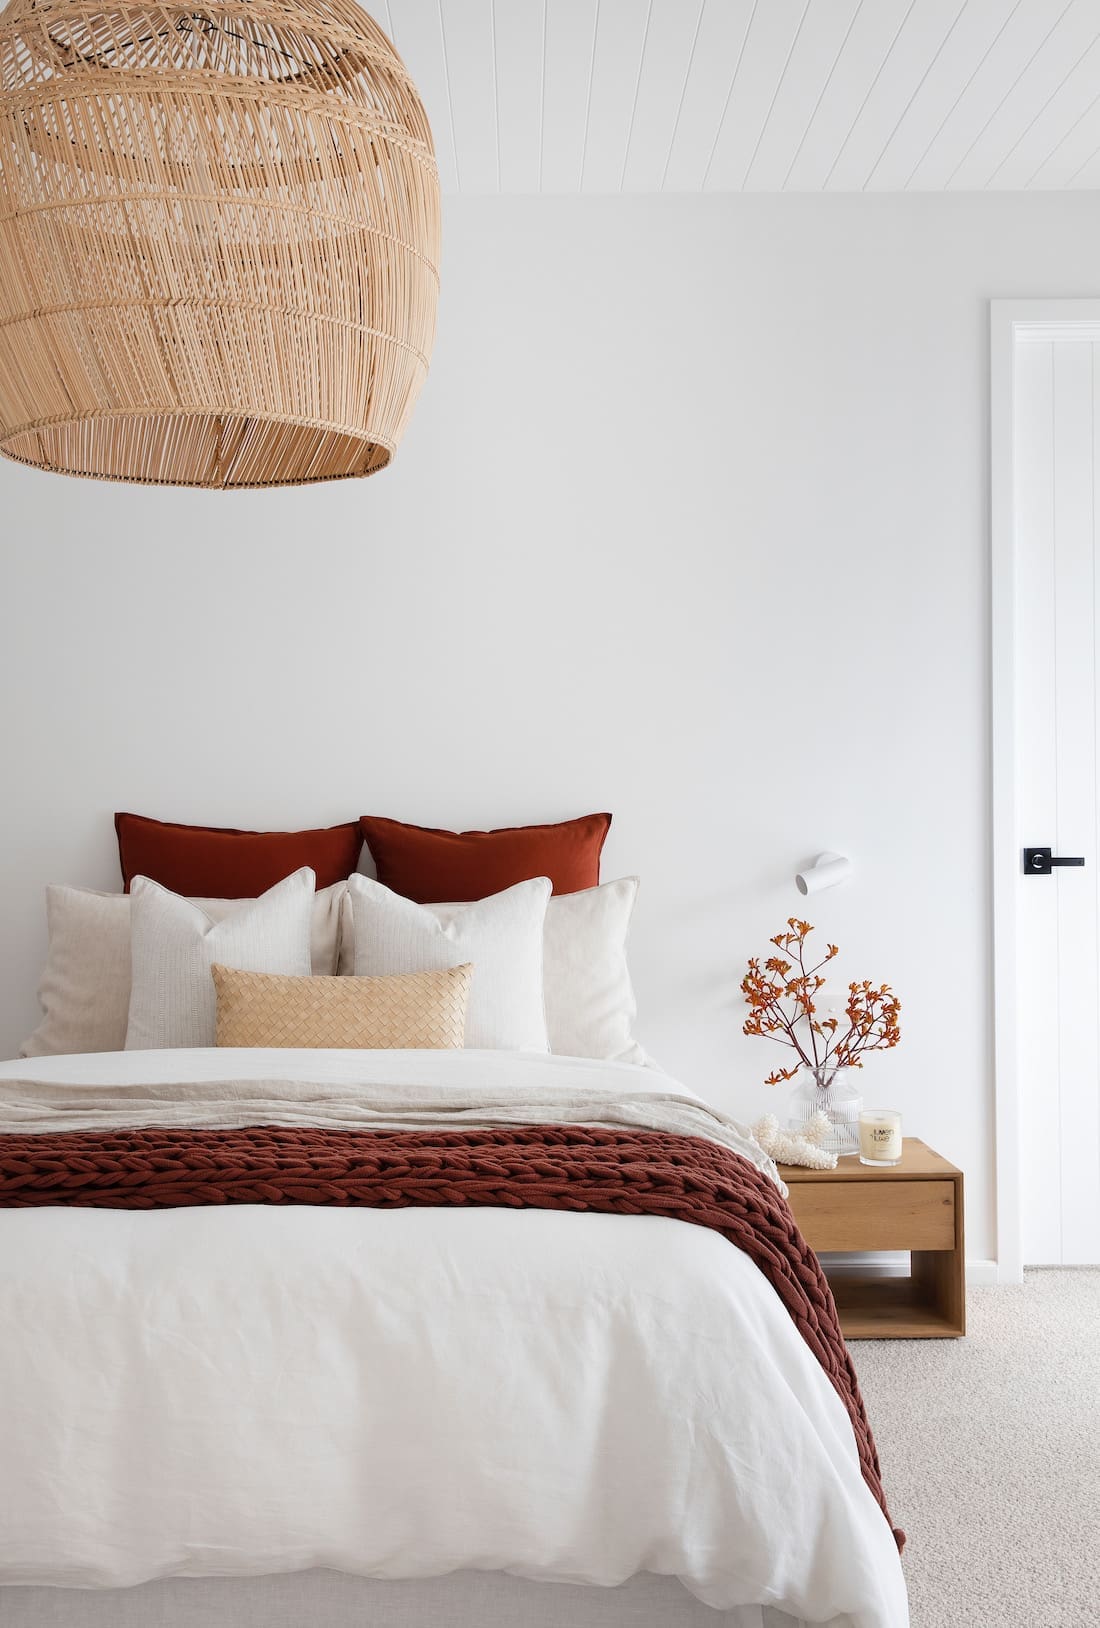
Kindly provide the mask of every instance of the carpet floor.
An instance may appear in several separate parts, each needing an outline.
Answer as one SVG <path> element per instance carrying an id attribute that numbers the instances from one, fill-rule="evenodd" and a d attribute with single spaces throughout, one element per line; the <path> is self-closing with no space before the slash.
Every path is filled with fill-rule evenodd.
<path id="1" fill-rule="evenodd" d="M 904 1564 L 910 1595 L 912 1628 L 1100 1628 L 1100 1269 L 1028 1270 L 1023 1285 L 969 1291 L 967 1337 L 961 1341 L 854 1341 L 851 1348 L 879 1449 L 892 1516 L 908 1533 Z"/>

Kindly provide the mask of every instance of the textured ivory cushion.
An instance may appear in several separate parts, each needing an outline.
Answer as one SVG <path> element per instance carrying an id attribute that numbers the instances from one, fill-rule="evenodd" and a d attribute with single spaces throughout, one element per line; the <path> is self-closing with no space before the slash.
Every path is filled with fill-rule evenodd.
<path id="1" fill-rule="evenodd" d="M 544 1002 L 550 1051 L 558 1054 L 642 1064 L 648 1059 L 633 1034 L 636 1004 L 627 958 L 627 937 L 638 892 L 639 878 L 627 877 L 576 893 L 551 897 L 547 905 L 544 928 Z M 339 965 L 340 973 L 349 974 L 356 970 L 350 888 L 343 899 Z M 424 906 L 444 922 L 455 922 L 470 905 L 452 903 Z"/>
<path id="2" fill-rule="evenodd" d="M 43 1020 L 19 1050 L 22 1057 L 120 1050 L 124 1048 L 131 990 L 131 896 L 51 884 L 46 890 L 48 949 L 38 992 Z M 314 975 L 335 974 L 338 966 L 344 882 L 316 892 L 313 905 L 311 935 L 311 965 Z M 244 908 L 248 900 L 198 898 L 191 901 L 216 922 Z"/>
<path id="3" fill-rule="evenodd" d="M 543 999 L 543 930 L 551 883 L 540 877 L 463 907 L 424 907 L 396 894 L 374 880 L 358 874 L 348 879 L 354 950 L 354 974 L 369 977 L 451 967 L 470 962 L 474 968 L 467 1014 L 466 1045 L 472 1048 L 548 1051 L 548 1041 Z"/>
<path id="4" fill-rule="evenodd" d="M 638 877 L 628 877 L 580 892 L 551 898 L 547 909 L 544 945 L 544 991 L 550 1049 L 556 1054 L 644 1064 L 645 1055 L 632 1033 L 637 1008 L 626 955 L 627 937 L 639 887 Z"/>
<path id="5" fill-rule="evenodd" d="M 376 868 L 378 882 L 419 903 L 479 900 L 531 878 L 549 877 L 555 895 L 591 888 L 599 883 L 601 852 L 613 817 L 608 813 L 598 813 L 559 823 L 461 832 L 421 827 L 381 817 L 362 816 L 359 823 Z"/>
<path id="6" fill-rule="evenodd" d="M 310 975 L 310 933 L 315 873 L 304 867 L 250 903 L 217 922 L 198 906 L 142 876 L 134 879 L 131 890 L 131 938 L 132 984 L 125 1047 L 131 1049 L 206 1047 L 215 1044 L 216 1000 L 210 969 L 215 962 L 238 969 L 301 976 Z"/>
<path id="7" fill-rule="evenodd" d="M 380 977 L 286 977 L 235 970 L 215 964 L 212 969 L 217 1001 L 216 1045 L 220 1046 L 255 1047 L 385 1049 L 459 1049 L 463 1047 L 467 1005 L 473 967 L 469 964 L 447 969 Z"/>
<path id="8" fill-rule="evenodd" d="M 110 894 L 61 885 L 46 887 L 48 949 L 37 995 L 44 1018 L 19 1051 L 25 1057 L 123 1050 L 125 1044 L 131 988 L 131 898 L 125 894 Z M 338 967 L 344 882 L 316 892 L 312 908 L 311 965 L 314 975 L 334 974 Z M 215 922 L 243 909 L 249 900 L 197 898 L 191 901 Z"/>

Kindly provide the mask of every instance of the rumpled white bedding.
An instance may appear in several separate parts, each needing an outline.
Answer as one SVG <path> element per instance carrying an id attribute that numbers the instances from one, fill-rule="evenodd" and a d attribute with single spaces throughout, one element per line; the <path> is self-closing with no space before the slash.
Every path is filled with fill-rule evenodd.
<path id="1" fill-rule="evenodd" d="M 848 1415 L 775 1294 L 746 1256 L 714 1232 L 665 1218 L 465 1209 L 356 1210 L 244 1206 L 142 1213 L 71 1209 L 0 1211 L 0 1582 L 112 1587 L 164 1576 L 252 1575 L 320 1566 L 388 1579 L 436 1576 L 467 1567 L 612 1585 L 643 1571 L 671 1574 L 715 1608 L 762 1603 L 834 1628 L 904 1628 L 908 1618 L 899 1560 L 888 1525 L 862 1479 Z M 76 1099 L 106 1083 L 299 1080 L 362 1104 L 412 1090 L 525 1094 L 693 1100 L 666 1077 L 638 1068 L 496 1053 L 227 1052 L 221 1051 L 40 1059 L 0 1065 L 0 1124 L 13 1125 L 20 1080 L 72 1084 Z"/>

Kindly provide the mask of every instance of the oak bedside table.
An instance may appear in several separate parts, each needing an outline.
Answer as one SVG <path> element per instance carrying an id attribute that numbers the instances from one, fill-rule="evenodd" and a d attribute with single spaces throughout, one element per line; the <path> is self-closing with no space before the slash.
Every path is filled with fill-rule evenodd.
<path id="1" fill-rule="evenodd" d="M 861 1165 L 857 1156 L 842 1156 L 835 1170 L 821 1171 L 780 1164 L 779 1171 L 789 1188 L 789 1202 L 804 1236 L 816 1252 L 911 1251 L 911 1274 L 907 1278 L 880 1273 L 826 1269 L 846 1339 L 956 1337 L 965 1334 L 965 1295 L 963 1173 L 916 1138 L 904 1139 L 902 1161 L 892 1168 Z"/>

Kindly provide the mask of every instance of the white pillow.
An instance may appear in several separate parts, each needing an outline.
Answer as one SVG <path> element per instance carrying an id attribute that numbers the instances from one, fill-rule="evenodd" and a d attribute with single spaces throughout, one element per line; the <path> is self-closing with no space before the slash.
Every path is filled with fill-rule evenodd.
<path id="1" fill-rule="evenodd" d="M 46 886 L 48 949 L 37 995 L 44 1019 L 20 1048 L 20 1057 L 121 1051 L 125 1044 L 131 988 L 130 928 L 131 911 L 130 894 L 106 893 L 62 885 Z M 345 883 L 339 882 L 314 894 L 311 934 L 311 969 L 314 975 L 334 975 L 338 967 Z M 215 922 L 243 908 L 250 900 L 192 899 Z"/>
<path id="2" fill-rule="evenodd" d="M 626 954 L 627 937 L 640 884 L 638 877 L 627 877 L 575 893 L 551 896 L 547 906 L 544 930 L 544 1001 L 550 1050 L 559 1054 L 644 1065 L 649 1059 L 632 1032 L 637 1006 Z M 354 938 L 350 912 L 351 894 L 345 891 L 341 912 L 344 919 L 340 937 L 339 972 L 350 975 L 355 971 Z M 451 921 L 469 905 L 448 903 L 421 907 Z"/>
<path id="3" fill-rule="evenodd" d="M 642 1064 L 647 1059 L 633 1035 L 637 1007 L 626 956 L 627 936 L 639 888 L 638 877 L 626 877 L 588 890 L 551 897 L 546 913 L 544 947 L 544 992 L 550 1048 L 556 1054 Z"/>
<path id="4" fill-rule="evenodd" d="M 356 873 L 347 882 L 352 921 L 355 975 L 374 976 L 444 969 L 470 962 L 474 968 L 468 1007 L 465 1044 L 471 1048 L 548 1051 L 548 1041 L 543 999 L 543 928 L 552 885 L 546 877 L 524 882 L 485 899 L 460 906 L 422 906 L 400 896 L 371 879 Z"/>
<path id="5" fill-rule="evenodd" d="M 210 969 L 214 961 L 238 970 L 304 976 L 311 974 L 310 933 L 316 874 L 304 867 L 219 922 L 200 907 L 144 877 L 135 878 L 131 887 L 131 945 L 132 981 L 125 1049 L 151 1049 L 214 1046 L 216 1027 L 216 995 Z"/>

